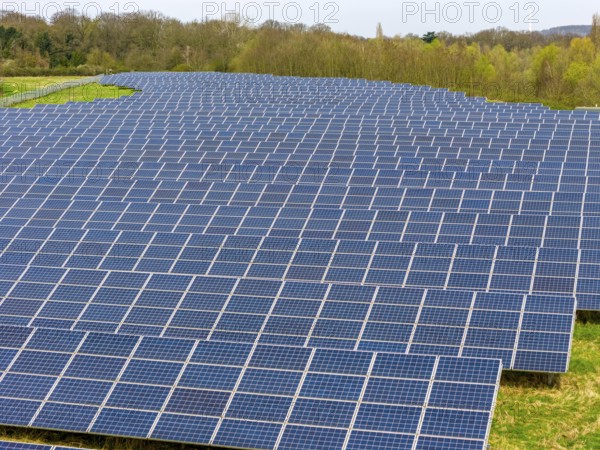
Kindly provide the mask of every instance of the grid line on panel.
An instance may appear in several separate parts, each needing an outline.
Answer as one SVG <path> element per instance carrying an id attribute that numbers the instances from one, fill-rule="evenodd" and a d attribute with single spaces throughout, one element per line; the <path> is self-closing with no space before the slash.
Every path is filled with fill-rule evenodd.
<path id="1" fill-rule="evenodd" d="M 241 280 L 241 278 L 237 278 L 231 291 L 227 296 L 227 298 L 221 310 L 218 314 L 216 319 L 213 324 L 210 331 L 207 336 L 206 341 L 210 341 L 213 335 L 216 330 L 219 323 L 233 296 L 235 291 Z"/>
<path id="2" fill-rule="evenodd" d="M 373 353 L 369 366 L 366 373 L 356 405 L 347 431 L 342 450 L 345 450 L 347 447 L 357 419 L 360 409 L 362 405 L 367 388 L 370 381 L 374 366 L 377 359 L 378 355 L 377 353 Z"/>
<path id="3" fill-rule="evenodd" d="M 66 270 L 63 274 L 52 289 L 39 307 L 38 311 L 34 314 L 31 320 L 27 325 L 28 327 L 32 327 L 33 326 L 33 322 L 35 318 L 43 309 L 46 306 L 54 292 L 58 289 L 61 283 L 65 278 L 66 277 L 68 272 Z"/>
<path id="4" fill-rule="evenodd" d="M 304 343 L 303 347 L 308 348 L 315 329 L 319 320 L 320 320 L 323 310 L 324 309 L 329 296 L 333 285 L 329 285 L 323 298 L 320 302 L 319 308 L 318 309 L 312 322 L 311 326 Z"/>
<path id="5" fill-rule="evenodd" d="M 407 214 L 407 218 L 402 229 L 402 231 L 400 237 L 400 242 L 404 242 L 404 238 L 406 234 L 406 232 L 408 228 L 409 221 L 411 220 L 413 215 L 413 211 L 409 211 Z"/>
<path id="6" fill-rule="evenodd" d="M 258 338 L 253 345 L 236 381 L 236 383 L 230 394 L 226 404 L 215 428 L 209 441 L 209 445 L 213 444 L 225 418 L 233 400 L 242 382 L 244 376 L 249 366 L 253 356 L 258 346 Z"/>
<path id="7" fill-rule="evenodd" d="M 256 259 L 260 252 L 266 238 L 266 236 L 262 236 L 258 245 L 254 253 L 250 259 L 250 261 L 247 268 L 243 275 L 243 278 L 247 278 L 250 277 L 250 272 L 252 268 L 256 264 Z M 216 255 L 213 261 L 216 261 L 217 256 Z M 210 268 L 206 271 L 210 273 L 210 269 L 212 268 Z M 227 242 L 227 238 L 225 242 Z"/>
<path id="8" fill-rule="evenodd" d="M 70 330 L 73 331 L 75 330 L 77 325 L 82 319 L 87 310 L 91 304 L 91 302 L 87 302 L 77 317 L 74 321 L 72 326 L 71 326 Z M 99 281 L 98 285 L 94 291 L 92 298 L 95 298 L 96 296 L 102 288 L 104 284 L 109 277 L 111 272 L 107 272 L 100 282 Z"/>
<path id="9" fill-rule="evenodd" d="M 536 248 L 535 252 L 535 257 L 533 263 L 532 275 L 531 277 L 529 289 L 529 293 L 532 294 L 534 291 L 535 281 L 537 277 L 537 268 L 538 266 L 540 249 Z"/>
<path id="10" fill-rule="evenodd" d="M 445 223 L 446 213 L 447 212 L 442 212 L 441 219 L 439 220 L 439 224 L 435 234 L 435 238 L 433 242 L 436 243 L 438 243 L 440 234 L 444 223 Z M 405 222 L 406 223 L 409 221 Z"/>
<path id="11" fill-rule="evenodd" d="M 264 332 L 268 322 L 270 318 L 271 318 L 284 289 L 286 285 L 286 282 L 281 283 L 278 291 L 267 313 L 255 340 L 255 343 L 257 346 Z M 307 341 L 309 339 L 307 336 Z"/>
<path id="12" fill-rule="evenodd" d="M 432 371 L 424 401 L 421 412 L 419 420 L 415 434 L 415 439 L 413 443 L 412 450 L 417 450 L 417 445 L 421 435 L 421 432 L 425 418 L 426 413 L 430 399 L 433 388 L 433 386 L 436 376 L 440 361 L 440 357 L 439 356 L 435 358 L 435 362 Z"/>
<path id="13" fill-rule="evenodd" d="M 128 306 L 127 310 L 120 321 L 115 332 L 118 333 L 119 331 L 125 323 L 128 317 L 132 312 L 142 294 L 151 280 L 151 277 L 147 277 L 143 285 L 131 303 L 132 304 Z"/>
<path id="14" fill-rule="evenodd" d="M 364 286 L 367 281 L 368 274 L 370 273 L 372 265 L 377 253 L 377 249 L 379 245 L 379 241 L 376 241 L 372 252 L 367 265 L 364 276 L 363 276 L 361 284 L 362 285 Z"/>
<path id="15" fill-rule="evenodd" d="M 50 399 L 62 378 L 64 377 L 67 371 L 77 355 L 90 333 L 85 333 L 83 337 L 80 341 L 76 348 L 72 353 L 70 357 L 48 392 L 29 422 L 28 426 L 33 427 L 35 421 L 41 412 L 44 407 Z"/>
<path id="16" fill-rule="evenodd" d="M 526 310 L 528 296 L 524 295 L 517 328 L 515 338 L 514 347 L 511 364 L 511 368 L 515 366 L 517 354 L 519 348 L 519 344 L 523 323 L 524 318 Z"/>
<path id="17" fill-rule="evenodd" d="M 496 192 L 497 191 L 492 191 L 492 192 L 489 204 L 487 211 L 487 214 L 491 214 L 493 204 L 495 200 Z M 519 210 L 519 213 L 521 213 L 521 210 Z M 523 200 L 523 197 L 522 198 Z"/>
<path id="18" fill-rule="evenodd" d="M 180 226 L 181 222 L 187 213 L 188 210 L 190 209 L 191 205 L 187 204 L 183 212 L 181 213 L 179 218 L 175 224 L 174 227 L 176 229 Z M 175 202 L 176 204 L 179 197 L 184 191 L 185 190 L 181 190 L 179 195 Z"/>
<path id="19" fill-rule="evenodd" d="M 496 263 L 498 257 L 499 247 L 496 247 L 494 251 L 493 259 L 492 259 L 490 271 L 487 282 L 486 291 L 486 292 L 490 292 L 491 287 Z"/>
<path id="20" fill-rule="evenodd" d="M 402 283 L 401 287 L 405 288 L 407 285 L 409 277 L 409 275 L 412 269 L 413 263 L 415 259 L 417 251 L 415 246 L 412 251 L 410 257 Z"/>
<path id="21" fill-rule="evenodd" d="M 278 436 L 273 448 L 273 450 L 278 450 L 282 439 L 286 429 L 291 419 L 293 411 L 299 398 L 307 376 L 309 372 L 317 350 L 313 347 L 309 356 L 296 390 L 282 425 Z"/>
<path id="22" fill-rule="evenodd" d="M 505 241 L 504 242 L 504 246 L 509 246 L 509 242 L 513 225 L 514 219 L 514 215 L 511 215 L 509 221 L 508 229 L 506 235 Z M 480 215 L 477 215 L 477 219 L 479 216 Z"/>
<path id="23" fill-rule="evenodd" d="M 338 240 L 332 253 L 332 255 L 329 259 L 327 264 L 324 268 L 322 277 L 320 281 L 325 284 L 327 277 L 332 266 L 330 265 L 332 264 L 334 259 L 334 255 L 336 255 L 342 241 Z M 286 275 L 289 273 L 289 266 L 288 268 L 288 272 L 287 270 Z M 340 223 L 339 221 L 338 224 Z M 290 265 L 291 267 L 291 262 Z"/>
<path id="24" fill-rule="evenodd" d="M 206 268 L 206 273 L 209 274 L 217 261 L 222 251 L 223 252 L 225 248 L 225 243 L 229 236 L 227 236 L 225 240 L 216 250 L 216 252 L 214 256 L 209 263 L 207 270 Z M 176 261 L 173 267 L 175 266 L 175 264 L 180 260 L 176 260 Z M 173 268 L 170 269 L 173 270 Z"/>
<path id="25" fill-rule="evenodd" d="M 23 352 L 26 347 L 29 343 L 33 337 L 35 333 L 35 329 L 30 329 L 30 333 L 24 342 L 21 347 L 16 353 L 9 363 L 6 366 L 5 370 L 2 372 L 0 372 L 0 384 L 4 380 L 7 375 Z"/>
<path id="26" fill-rule="evenodd" d="M 429 212 L 433 211 L 432 210 L 433 204 L 437 194 L 437 189 L 434 189 L 433 191 L 426 210 Z M 427 176 L 427 180 L 428 180 L 430 176 L 430 172 L 428 172 Z"/>
<path id="27" fill-rule="evenodd" d="M 358 336 L 357 335 L 356 343 L 354 347 L 355 351 L 359 350 L 359 348 L 362 338 L 363 337 L 368 323 L 373 310 L 374 304 L 377 297 L 379 293 L 380 288 L 376 287 L 373 293 L 373 297 L 369 303 L 369 306 L 365 318 L 363 322 Z"/>
<path id="28" fill-rule="evenodd" d="M 90 433 L 100 414 L 107 404 L 110 397 L 114 391 L 122 377 L 125 372 L 142 341 L 142 337 L 138 336 L 137 340 L 119 373 L 116 377 L 98 409 L 92 420 L 88 426 L 86 430 L 87 433 Z"/>
<path id="29" fill-rule="evenodd" d="M 455 262 L 458 249 L 458 245 L 454 245 L 452 256 L 450 260 L 450 262 L 447 273 L 444 283 L 444 289 L 447 289 L 450 281 L 450 278 L 452 274 L 454 263 Z"/>
<path id="30" fill-rule="evenodd" d="M 375 186 L 374 186 L 375 182 L 374 180 L 373 183 L 371 187 L 373 187 L 375 188 L 375 191 L 373 196 L 369 205 L 369 209 L 372 209 L 379 190 L 379 187 Z"/>
<path id="31" fill-rule="evenodd" d="M 110 398 L 121 379 L 126 370 L 133 358 L 143 339 L 143 338 L 138 336 L 136 342 L 122 367 L 105 396 L 102 402 L 88 426 L 86 430 L 87 434 L 91 432 L 101 413 L 106 406 Z"/>
<path id="32" fill-rule="evenodd" d="M 582 262 L 582 257 L 583 251 L 580 245 L 578 245 L 578 249 L 577 260 L 575 267 L 575 271 L 573 283 L 573 294 L 576 299 L 577 297 L 579 280 L 579 276 Z"/>
<path id="33" fill-rule="evenodd" d="M 186 287 L 177 304 L 173 310 L 169 318 L 165 324 L 160 334 L 160 337 L 164 337 L 166 330 L 170 328 L 170 326 L 174 319 L 177 313 L 180 309 L 183 303 L 185 298 L 185 294 L 187 294 L 195 281 L 194 277 L 190 277 L 190 279 Z"/>
<path id="34" fill-rule="evenodd" d="M 522 214 L 524 203 L 524 199 L 525 199 L 524 195 L 521 195 L 520 198 L 518 213 L 518 214 Z M 493 198 L 495 194 L 495 191 L 492 195 Z M 491 201 L 490 203 L 490 211 L 491 209 Z"/>
<path id="35" fill-rule="evenodd" d="M 405 354 L 409 354 L 417 331 L 418 325 L 420 321 L 423 309 L 425 307 L 425 303 L 429 292 L 427 289 L 424 289 L 422 297 L 418 307 L 417 313 L 412 327 L 411 332 L 406 348 Z"/>
<path id="36" fill-rule="evenodd" d="M 187 238 L 185 243 L 183 244 L 181 249 L 177 255 L 174 259 L 173 262 L 169 268 L 169 273 L 171 273 L 174 269 L 178 261 L 180 261 L 181 257 L 188 246 L 189 243 L 193 237 L 193 235 L 189 234 Z M 148 250 L 150 248 L 150 244 L 148 244 L 144 253 L 145 254 Z M 139 261 L 143 260 L 143 255 L 138 261 L 136 265 L 136 268 L 138 264 L 139 265 Z"/>
<path id="37" fill-rule="evenodd" d="M 463 353 L 465 347 L 468 334 L 470 330 L 471 321 L 478 293 L 473 292 L 471 304 L 468 313 L 465 325 L 464 333 L 463 334 L 461 340 L 459 351 L 457 356 L 462 357 Z"/>
<path id="38" fill-rule="evenodd" d="M 372 233 L 373 228 L 376 222 L 376 220 L 379 214 L 379 211 L 376 211 L 374 215 L 366 235 L 366 240 L 369 240 Z M 372 205 L 373 204 L 371 204 L 370 209 Z"/>
<path id="39" fill-rule="evenodd" d="M 547 231 L 548 227 L 548 224 L 549 216 L 546 216 L 544 219 L 544 225 L 542 231 L 541 243 L 540 247 L 545 247 Z"/>
<path id="40" fill-rule="evenodd" d="M 302 242 L 299 240 L 294 247 L 292 251 L 292 255 L 287 264 L 286 265 L 285 271 L 282 277 L 283 280 L 286 280 L 287 275 L 288 275 L 290 270 L 293 266 L 293 262 L 298 254 Z M 324 279 L 327 268 L 326 267 L 322 270 L 324 270 L 324 275 L 323 273 L 322 279 Z M 334 250 L 333 255 L 335 252 Z"/>
<path id="41" fill-rule="evenodd" d="M 496 380 L 496 384 L 495 384 L 493 397 L 491 405 L 492 411 L 494 411 L 496 407 L 502 375 L 502 371 L 501 369 L 497 375 Z M 490 413 L 485 434 L 486 438 L 484 443 L 489 446 L 488 441 L 489 437 L 491 433 L 491 429 L 493 421 L 493 414 Z M 502 370 L 502 363 L 502 362 L 499 363 Z"/>
<path id="42" fill-rule="evenodd" d="M 102 265 L 106 260 L 113 249 L 117 243 L 118 239 L 122 236 L 123 231 L 119 231 L 118 234 L 118 235 L 114 241 L 110 245 L 105 255 L 103 255 L 100 262 L 99 261 L 99 266 L 103 266 Z"/>

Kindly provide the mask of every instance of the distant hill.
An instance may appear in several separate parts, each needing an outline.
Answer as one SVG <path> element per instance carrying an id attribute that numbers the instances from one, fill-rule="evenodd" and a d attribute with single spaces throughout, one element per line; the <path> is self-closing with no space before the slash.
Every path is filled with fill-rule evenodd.
<path id="1" fill-rule="evenodd" d="M 539 31 L 544 35 L 548 36 L 553 35 L 565 35 L 569 34 L 581 36 L 586 36 L 590 34 L 591 30 L 591 25 L 572 25 L 570 26 L 566 26 L 556 27 L 545 30 Z"/>

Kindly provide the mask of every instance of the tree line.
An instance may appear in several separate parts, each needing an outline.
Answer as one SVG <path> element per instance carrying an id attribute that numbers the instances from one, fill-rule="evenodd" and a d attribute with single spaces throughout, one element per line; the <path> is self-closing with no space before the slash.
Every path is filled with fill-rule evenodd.
<path id="1" fill-rule="evenodd" d="M 600 15 L 594 16 L 591 34 L 585 37 L 559 35 L 549 36 L 534 32 L 518 32 L 501 29 L 486 30 L 475 34 L 457 36 L 446 33 L 429 33 L 423 37 L 412 35 L 386 37 L 379 25 L 376 38 L 370 39 L 332 32 L 326 25 L 291 25 L 272 21 L 253 27 L 238 20 L 191 22 L 185 23 L 154 12 L 139 12 L 121 15 L 105 14 L 92 18 L 67 10 L 53 16 L 50 20 L 9 12 L 0 13 L 0 75 L 88 75 L 113 71 L 202 71 L 245 72 L 317 77 L 346 77 L 430 85 L 465 91 L 472 95 L 483 95 L 493 100 L 542 102 L 554 107 L 570 108 L 575 106 L 600 104 Z"/>

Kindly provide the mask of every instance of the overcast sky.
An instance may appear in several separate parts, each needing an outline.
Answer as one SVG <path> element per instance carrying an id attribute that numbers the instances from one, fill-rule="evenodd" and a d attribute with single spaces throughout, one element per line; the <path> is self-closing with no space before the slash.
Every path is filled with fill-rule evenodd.
<path id="1" fill-rule="evenodd" d="M 593 13 L 600 11 L 600 3 L 595 0 L 548 0 L 532 2 L 528 1 L 506 0 L 489 1 L 481 0 L 434 1 L 356 0 L 255 0 L 225 0 L 205 1 L 183 0 L 72 0 L 42 0 L 38 2 L 18 0 L 0 0 L 1 10 L 17 10 L 25 14 L 37 14 L 49 18 L 58 9 L 71 6 L 92 16 L 101 10 L 121 13 L 134 10 L 153 10 L 185 21 L 222 18 L 230 12 L 236 12 L 251 23 L 260 23 L 270 18 L 289 23 L 303 23 L 309 25 L 324 23 L 336 31 L 371 37 L 375 35 L 377 23 L 381 22 L 386 36 L 409 33 L 422 34 L 428 31 L 449 31 L 455 33 L 473 32 L 500 26 L 515 30 L 541 30 L 557 26 L 590 24 Z"/>

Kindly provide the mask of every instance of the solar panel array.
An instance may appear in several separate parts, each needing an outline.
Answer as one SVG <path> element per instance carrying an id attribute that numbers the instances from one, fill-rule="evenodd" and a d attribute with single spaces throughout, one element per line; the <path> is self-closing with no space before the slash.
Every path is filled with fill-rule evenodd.
<path id="1" fill-rule="evenodd" d="M 600 200 L 600 114 L 587 111 L 553 111 L 541 105 L 494 103 L 443 90 L 360 80 L 283 78 L 253 75 L 137 73 L 104 77 L 104 83 L 135 87 L 142 91 L 118 100 L 38 106 L 31 110 L 0 110 L 0 371 L 0 424 L 245 448 L 276 449 L 485 448 L 501 369 L 561 373 L 568 370 L 575 310 L 600 310 L 599 234 Z"/>

